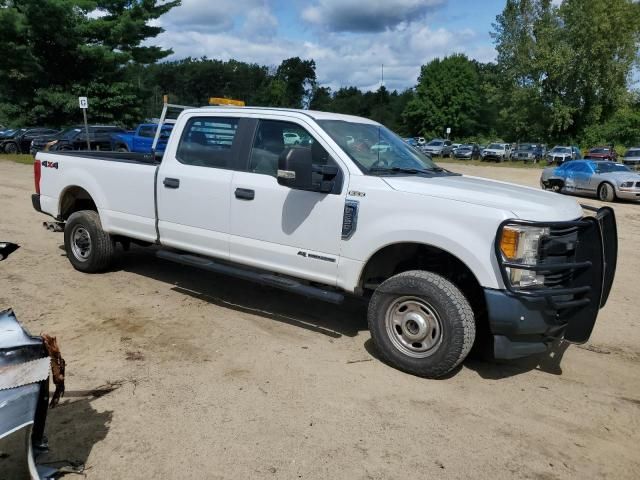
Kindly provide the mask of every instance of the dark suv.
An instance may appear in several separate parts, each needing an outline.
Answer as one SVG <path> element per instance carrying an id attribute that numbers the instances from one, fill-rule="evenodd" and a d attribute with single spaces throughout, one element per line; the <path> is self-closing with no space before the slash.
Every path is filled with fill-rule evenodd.
<path id="1" fill-rule="evenodd" d="M 54 135 L 48 135 L 39 137 L 34 140 L 31 146 L 30 153 L 35 156 L 37 152 L 43 150 L 52 151 L 87 150 L 87 140 L 85 131 L 85 127 L 82 125 L 68 128 Z M 89 133 L 89 142 L 91 150 L 111 150 L 111 138 L 113 134 L 126 133 L 125 129 L 115 126 L 107 126 L 93 125 L 88 127 Z"/>
<path id="2" fill-rule="evenodd" d="M 19 129 L 5 131 L 0 141 L 0 151 L 9 154 L 28 153 L 33 139 L 42 135 L 48 135 L 57 133 L 57 130 L 46 128 L 21 128 Z"/>
<path id="3" fill-rule="evenodd" d="M 531 162 L 536 163 L 543 158 L 546 153 L 544 145 L 533 143 L 520 143 L 512 153 L 511 158 L 512 161 L 520 160 L 525 162 Z"/>

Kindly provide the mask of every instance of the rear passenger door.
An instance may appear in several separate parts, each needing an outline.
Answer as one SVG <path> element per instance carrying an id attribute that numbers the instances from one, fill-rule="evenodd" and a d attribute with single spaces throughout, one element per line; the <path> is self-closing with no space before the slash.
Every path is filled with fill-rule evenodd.
<path id="1" fill-rule="evenodd" d="M 157 176 L 158 225 L 161 244 L 219 258 L 226 259 L 229 255 L 230 190 L 233 170 L 238 165 L 238 149 L 242 143 L 238 136 L 244 122 L 240 118 L 207 116 L 193 116 L 187 119 L 177 146 L 165 154 Z"/>

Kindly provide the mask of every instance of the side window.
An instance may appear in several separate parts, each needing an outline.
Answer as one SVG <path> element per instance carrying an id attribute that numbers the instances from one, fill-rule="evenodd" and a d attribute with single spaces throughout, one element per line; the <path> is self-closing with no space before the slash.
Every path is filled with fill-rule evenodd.
<path id="1" fill-rule="evenodd" d="M 154 138 L 155 134 L 155 128 L 151 126 L 143 126 L 141 127 L 140 127 L 138 135 L 142 137 Z"/>
<path id="2" fill-rule="evenodd" d="M 238 126 L 239 119 L 234 118 L 204 117 L 190 119 L 185 127 L 182 137 L 178 146 L 176 157 L 183 164 L 216 168 L 231 168 L 231 150 Z"/>
<path id="3" fill-rule="evenodd" d="M 270 175 L 276 177 L 279 157 L 287 150 L 293 148 L 306 148 L 311 150 L 313 165 L 326 165 L 331 162 L 329 154 L 302 126 L 289 122 L 269 120 L 260 120 L 255 136 L 250 155 L 249 172 Z"/>

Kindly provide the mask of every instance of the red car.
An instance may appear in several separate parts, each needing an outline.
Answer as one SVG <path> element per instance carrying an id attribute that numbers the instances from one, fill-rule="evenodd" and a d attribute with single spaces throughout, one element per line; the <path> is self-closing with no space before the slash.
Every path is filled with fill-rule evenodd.
<path id="1" fill-rule="evenodd" d="M 612 147 L 608 146 L 604 146 L 602 147 L 594 147 L 590 149 L 587 153 L 584 158 L 587 159 L 600 160 L 617 161 L 618 154 Z"/>

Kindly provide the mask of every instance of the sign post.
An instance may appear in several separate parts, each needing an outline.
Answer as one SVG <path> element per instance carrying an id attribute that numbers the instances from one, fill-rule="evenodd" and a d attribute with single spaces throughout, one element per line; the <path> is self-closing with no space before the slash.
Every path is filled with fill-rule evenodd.
<path id="1" fill-rule="evenodd" d="M 79 97 L 79 105 L 83 112 L 84 121 L 87 147 L 88 150 L 91 150 L 90 146 L 89 135 L 87 116 L 86 109 L 87 111 L 88 105 L 88 98 L 86 97 Z"/>
<path id="2" fill-rule="evenodd" d="M 449 136 L 451 132 L 451 128 L 449 127 L 446 128 L 446 134 L 448 140 L 449 138 Z"/>

